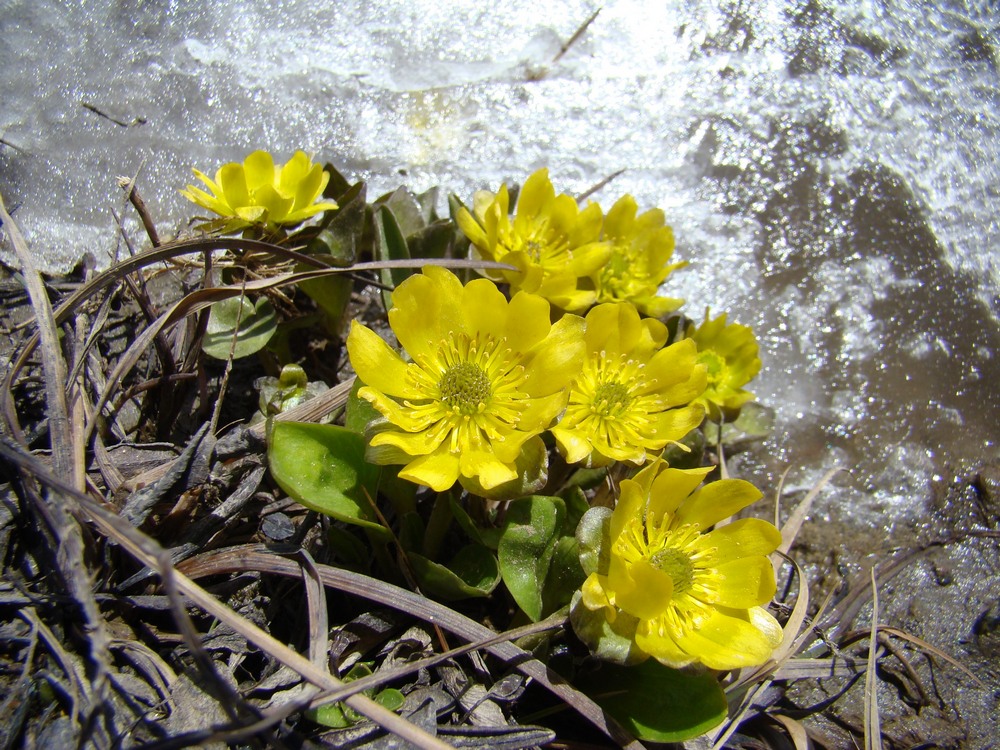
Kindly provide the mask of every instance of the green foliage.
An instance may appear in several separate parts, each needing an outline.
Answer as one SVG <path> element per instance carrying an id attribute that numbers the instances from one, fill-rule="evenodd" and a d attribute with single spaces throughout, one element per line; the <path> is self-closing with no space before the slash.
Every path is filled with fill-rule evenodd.
<path id="1" fill-rule="evenodd" d="M 344 703 L 338 702 L 305 711 L 306 716 L 314 722 L 330 728 L 345 728 L 353 725 L 364 718 Z M 398 711 L 405 702 L 405 696 L 398 690 L 394 688 L 385 688 L 377 692 L 369 690 L 362 693 L 370 697 L 376 702 L 391 711 Z M 341 679 L 346 683 L 374 674 L 368 663 L 358 662 Z"/>
<path id="2" fill-rule="evenodd" d="M 490 550 L 478 544 L 469 544 L 462 548 L 458 552 L 446 565 L 435 562 L 416 552 L 409 552 L 407 556 L 422 592 L 434 598 L 450 601 L 489 596 L 501 580 L 496 558 Z"/>
<path id="3" fill-rule="evenodd" d="M 726 717 L 727 707 L 726 696 L 713 673 L 694 674 L 665 667 L 652 658 L 636 666 L 627 667 L 605 664 L 598 671 L 588 674 L 579 682 L 579 686 L 586 691 L 616 719 L 641 740 L 656 742 L 680 742 L 700 735 L 717 725 Z"/>
<path id="4" fill-rule="evenodd" d="M 576 551 L 576 540 L 567 534 L 567 511 L 565 502 L 559 497 L 531 496 L 510 502 L 501 532 L 497 549 L 501 575 L 507 588 L 518 605 L 531 620 L 537 621 L 568 603 L 573 592 L 582 581 L 583 577 Z"/>
<path id="5" fill-rule="evenodd" d="M 362 526 L 379 536 L 386 537 L 389 532 L 377 522 L 373 508 L 366 496 L 374 499 L 377 495 L 381 469 L 365 461 L 365 440 L 357 433 L 340 426 L 276 421 L 271 429 L 268 453 L 269 465 L 273 478 L 286 493 L 304 506 L 345 522 Z"/>
<path id="6" fill-rule="evenodd" d="M 274 308 L 268 300 L 262 297 L 255 304 L 244 296 L 240 296 L 216 302 L 210 308 L 202 349 L 209 356 L 220 360 L 237 359 L 249 356 L 263 349 L 274 334 L 277 326 L 277 318 Z"/>

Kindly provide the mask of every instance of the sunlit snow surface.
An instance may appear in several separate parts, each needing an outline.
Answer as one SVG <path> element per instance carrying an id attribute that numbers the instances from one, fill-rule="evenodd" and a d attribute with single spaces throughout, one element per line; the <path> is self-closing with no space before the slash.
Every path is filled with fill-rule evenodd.
<path id="1" fill-rule="evenodd" d="M 779 430 L 763 449 L 742 458 L 742 473 L 769 483 L 786 465 L 809 468 L 797 475 L 804 484 L 834 464 L 852 469 L 856 479 L 852 513 L 896 507 L 893 519 L 920 512 L 935 485 L 997 456 L 1000 256 L 1000 101 L 998 12 L 995 3 L 853 2 L 607 2 L 588 30 L 556 61 L 561 46 L 598 6 L 594 3 L 315 2 L 132 0 L 96 2 L 0 1 L 0 190 L 45 269 L 68 270 L 85 251 L 103 266 L 119 246 L 111 208 L 126 215 L 115 177 L 132 174 L 165 236 L 182 231 L 195 210 L 178 195 L 194 165 L 207 172 L 262 147 L 284 158 L 300 147 L 371 183 L 374 196 L 404 183 L 418 191 L 437 184 L 464 197 L 548 165 L 558 189 L 579 193 L 621 168 L 626 172 L 593 197 L 606 207 L 627 191 L 644 207 L 663 207 L 678 236 L 677 256 L 692 264 L 671 278 L 670 295 L 686 297 L 688 314 L 698 318 L 708 305 L 756 328 L 766 364 L 754 390 L 779 412 Z M 126 124 L 118 125 L 83 105 L 87 104 Z M 141 233 L 130 219 L 126 227 L 140 243 Z"/>

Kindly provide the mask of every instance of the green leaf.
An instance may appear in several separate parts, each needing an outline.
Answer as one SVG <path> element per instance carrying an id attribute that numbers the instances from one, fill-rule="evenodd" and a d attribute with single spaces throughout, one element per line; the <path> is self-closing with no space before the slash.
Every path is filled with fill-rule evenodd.
<path id="1" fill-rule="evenodd" d="M 365 429 L 370 422 L 381 415 L 367 400 L 358 397 L 358 392 L 365 384 L 359 379 L 355 379 L 348 397 L 346 405 L 345 426 L 352 431 L 364 436 Z"/>
<path id="2" fill-rule="evenodd" d="M 609 565 L 609 545 L 611 509 L 604 507 L 595 507 L 587 511 L 581 519 L 576 531 L 576 537 L 579 544 L 579 550 L 581 566 L 586 574 L 601 573 L 606 575 Z"/>
<path id="3" fill-rule="evenodd" d="M 307 507 L 345 522 L 363 526 L 381 537 L 388 537 L 388 531 L 376 521 L 374 512 L 364 493 L 374 499 L 377 494 L 380 468 L 364 461 L 365 441 L 356 433 L 341 426 L 288 422 L 275 422 L 271 432 L 268 453 L 271 474 L 280 487 L 292 498 Z"/>
<path id="4" fill-rule="evenodd" d="M 582 489 L 578 486 L 573 486 L 562 492 L 560 495 L 566 504 L 567 514 L 562 531 L 563 535 L 574 535 L 577 528 L 582 517 L 590 508 L 590 503 Z"/>
<path id="5" fill-rule="evenodd" d="M 462 548 L 446 566 L 432 561 L 417 553 L 409 552 L 407 556 L 423 593 L 431 597 L 449 601 L 467 598 L 484 597 L 489 595 L 500 581 L 500 576 L 496 559 L 491 551 L 479 544 L 471 544 Z"/>
<path id="6" fill-rule="evenodd" d="M 377 237 L 376 252 L 377 259 L 381 261 L 406 259 L 410 257 L 405 237 L 395 216 L 389 206 L 383 206 L 377 211 L 374 223 Z M 382 291 L 384 305 L 387 311 L 392 308 L 391 291 L 409 276 L 414 269 L 381 269 L 380 274 L 382 283 L 390 289 Z"/>
<path id="7" fill-rule="evenodd" d="M 375 202 L 377 206 L 388 208 L 393 214 L 402 236 L 407 237 L 424 229 L 428 222 L 424 207 L 420 203 L 417 197 L 405 187 L 401 187 L 390 193 L 379 197 Z"/>
<path id="8" fill-rule="evenodd" d="M 665 667 L 652 658 L 639 665 L 628 667 L 606 664 L 599 670 L 586 676 L 578 685 L 640 740 L 655 742 L 679 742 L 699 736 L 716 726 L 726 717 L 727 709 L 725 694 L 714 675 L 710 673 L 694 674 Z"/>
<path id="9" fill-rule="evenodd" d="M 262 297 L 254 304 L 244 296 L 219 301 L 211 305 L 202 348 L 206 354 L 217 359 L 228 360 L 232 351 L 233 360 L 251 355 L 264 348 L 276 331 L 277 319 L 274 308 L 266 298 Z"/>
<path id="10" fill-rule="evenodd" d="M 332 275 L 299 281 L 299 286 L 326 314 L 329 321 L 329 330 L 339 336 L 343 328 L 344 314 L 353 289 L 353 280 L 344 275 Z M 296 272 L 313 269 L 304 263 L 295 266 Z"/>
<path id="11" fill-rule="evenodd" d="M 532 496 L 510 502 L 498 546 L 498 559 L 503 580 L 517 604 L 532 621 L 539 621 L 543 615 L 543 588 L 566 511 L 565 505 L 560 497 Z"/>
<path id="12" fill-rule="evenodd" d="M 543 607 L 542 614 L 546 616 L 569 604 L 574 594 L 582 585 L 586 577 L 580 563 L 577 539 L 570 536 L 562 536 L 557 540 L 543 587 Z"/>
<path id="13" fill-rule="evenodd" d="M 453 518 L 472 540 L 496 551 L 502 530 L 498 528 L 490 527 L 485 528 L 478 526 L 458 500 L 453 495 L 449 500 Z"/>
<path id="14" fill-rule="evenodd" d="M 450 247 L 454 244 L 455 236 L 455 225 L 450 221 L 445 220 L 433 223 L 407 236 L 407 244 L 411 257 L 420 258 L 444 258 Z"/>
<path id="15" fill-rule="evenodd" d="M 337 198 L 339 209 L 321 224 L 317 235 L 307 244 L 306 252 L 312 255 L 328 255 L 331 262 L 338 266 L 350 266 L 362 255 L 362 250 L 367 209 L 366 198 L 366 188 L 364 183 L 358 183 L 353 186 L 341 197 Z"/>
<path id="16" fill-rule="evenodd" d="M 332 728 L 346 728 L 365 718 L 341 702 L 337 702 L 305 711 L 305 715 L 314 722 Z M 362 693 L 372 698 L 375 702 L 392 711 L 397 711 L 405 704 L 405 698 L 401 692 L 394 688 L 386 688 L 374 694 L 372 690 L 366 690 Z M 365 662 L 360 662 L 352 667 L 342 679 L 346 683 L 369 676 L 373 674 L 371 668 Z"/>
<path id="17" fill-rule="evenodd" d="M 636 665 L 649 658 L 635 643 L 635 636 L 639 620 L 626 612 L 618 610 L 613 622 L 609 622 L 604 609 L 592 610 L 582 603 L 582 594 L 578 591 L 573 594 L 570 610 L 570 622 L 576 635 L 590 650 L 596 656 L 605 661 L 620 665 Z"/>

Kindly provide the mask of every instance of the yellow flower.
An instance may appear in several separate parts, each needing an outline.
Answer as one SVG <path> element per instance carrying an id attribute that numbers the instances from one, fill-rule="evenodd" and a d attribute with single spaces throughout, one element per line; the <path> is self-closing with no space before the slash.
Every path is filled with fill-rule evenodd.
<path id="1" fill-rule="evenodd" d="M 678 441 L 700 424 L 704 416 L 703 407 L 689 404 L 705 390 L 705 368 L 695 363 L 697 351 L 693 342 L 685 340 L 663 349 L 668 329 L 660 322 L 649 318 L 641 319 L 634 306 L 627 303 L 607 303 L 593 308 L 586 316 L 587 361 L 571 388 L 566 412 L 552 432 L 561 452 L 569 463 L 585 462 L 594 467 L 617 461 L 644 462 L 649 451 L 661 451 L 667 443 Z"/>
<path id="2" fill-rule="evenodd" d="M 406 361 L 370 329 L 353 321 L 347 342 L 351 362 L 364 385 L 358 393 L 384 415 L 385 423 L 373 425 L 368 458 L 378 464 L 404 463 L 399 476 L 442 492 L 458 481 L 475 494 L 502 492 L 505 485 L 533 474 L 544 480 L 545 454 L 539 436 L 565 407 L 567 386 L 579 370 L 584 356 L 583 319 L 568 314 L 552 325 L 549 304 L 539 296 L 520 292 L 509 301 L 488 279 L 475 279 L 464 287 L 452 272 L 432 265 L 402 282 L 394 293 L 388 322 L 411 361 Z"/>
<path id="3" fill-rule="evenodd" d="M 456 215 L 457 223 L 482 258 L 514 265 L 518 270 L 487 273 L 493 280 L 509 282 L 512 292 L 522 290 L 540 295 L 557 307 L 572 312 L 585 310 L 595 302 L 596 295 L 589 277 L 605 264 L 610 254 L 610 244 L 599 241 L 602 221 L 600 207 L 593 202 L 581 211 L 576 200 L 567 194 L 556 194 L 544 167 L 531 175 L 521 188 L 513 221 L 509 215 L 509 195 L 506 185 L 502 185 L 498 193 L 478 192 L 474 200 L 474 216 L 464 206 Z"/>
<path id="4" fill-rule="evenodd" d="M 686 266 L 686 260 L 669 264 L 674 248 L 674 236 L 671 228 L 666 225 L 662 210 L 652 209 L 636 217 L 637 205 L 632 195 L 625 195 L 616 202 L 608 212 L 604 222 L 602 237 L 612 243 L 612 254 L 605 266 L 593 277 L 596 286 L 598 302 L 630 301 L 640 312 L 651 317 L 660 317 L 675 310 L 683 303 L 682 299 L 658 296 L 659 287 L 673 270 Z"/>
<path id="5" fill-rule="evenodd" d="M 685 334 L 696 343 L 698 350 L 698 361 L 707 367 L 708 386 L 699 400 L 707 409 L 709 418 L 719 422 L 724 416 L 728 419 L 733 418 L 743 404 L 753 399 L 755 394 L 742 388 L 758 373 L 761 367 L 761 361 L 758 356 L 758 344 L 749 326 L 734 323 L 727 325 L 725 312 L 712 321 L 706 309 L 705 321 L 699 326 L 689 325 Z"/>
<path id="6" fill-rule="evenodd" d="M 242 163 L 228 163 L 217 170 L 214 181 L 195 168 L 192 172 L 210 189 L 210 193 L 192 185 L 180 192 L 187 199 L 223 217 L 212 225 L 219 225 L 223 233 L 232 233 L 251 226 L 261 226 L 270 231 L 276 230 L 279 225 L 296 225 L 320 212 L 337 208 L 337 203 L 330 201 L 318 201 L 331 176 L 319 164 L 315 163 L 302 151 L 297 151 L 286 164 L 276 169 L 271 154 L 259 150 L 250 154 Z"/>
<path id="7" fill-rule="evenodd" d="M 712 669 L 727 670 L 764 663 L 782 640 L 781 626 L 763 607 L 776 591 L 772 565 L 766 556 L 780 545 L 780 532 L 770 523 L 757 519 L 741 519 L 710 531 L 711 526 L 754 502 L 762 494 L 746 481 L 731 479 L 717 481 L 696 489 L 711 468 L 684 470 L 668 468 L 658 460 L 630 480 L 623 481 L 616 509 L 596 525 L 585 515 L 580 529 L 601 527 L 603 534 L 593 555 L 590 573 L 574 602 L 571 617 L 575 629 L 595 652 L 629 664 L 651 656 L 670 668 L 681 668 L 698 662 Z M 608 509 L 594 508 L 587 513 L 597 516 Z M 590 542 L 581 537 L 582 549 Z"/>

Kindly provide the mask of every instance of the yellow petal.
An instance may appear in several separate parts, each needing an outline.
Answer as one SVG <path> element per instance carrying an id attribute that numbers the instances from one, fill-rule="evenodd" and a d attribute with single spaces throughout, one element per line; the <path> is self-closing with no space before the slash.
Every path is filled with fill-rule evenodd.
<path id="1" fill-rule="evenodd" d="M 234 208 L 249 206 L 251 202 L 244 169 L 242 165 L 235 163 L 230 163 L 223 166 L 218 172 L 219 183 L 228 205 Z"/>
<path id="2" fill-rule="evenodd" d="M 638 208 L 633 196 L 626 194 L 616 201 L 607 213 L 604 225 L 604 237 L 619 238 L 629 237 L 632 233 L 632 228 Z"/>
<path id="3" fill-rule="evenodd" d="M 247 188 L 252 193 L 266 185 L 274 188 L 275 176 L 275 170 L 272 156 L 267 151 L 259 150 L 247 156 L 243 163 Z"/>
<path id="4" fill-rule="evenodd" d="M 393 331 L 405 351 L 416 361 L 422 364 L 436 361 L 439 344 L 444 339 L 449 338 L 465 331 L 465 323 L 459 302 L 462 292 L 462 285 L 454 275 L 442 269 L 443 274 L 433 272 L 429 266 L 424 272 L 409 276 L 393 293 L 393 307 L 387 315 Z"/>
<path id="5" fill-rule="evenodd" d="M 781 532 L 772 524 L 761 519 L 749 518 L 734 521 L 702 535 L 698 544 L 703 548 L 716 547 L 715 559 L 719 564 L 755 555 L 767 555 L 774 551 L 781 543 Z"/>
<path id="6" fill-rule="evenodd" d="M 298 191 L 298 187 L 315 166 L 321 173 L 323 168 L 319 165 L 313 165 L 310 158 L 301 150 L 297 150 L 289 160 L 280 169 L 277 180 L 277 186 L 284 195 L 293 195 Z M 314 194 L 309 200 L 309 203 L 315 198 Z"/>
<path id="7" fill-rule="evenodd" d="M 674 589 L 672 577 L 643 558 L 625 568 L 633 584 L 628 587 L 618 588 L 618 581 L 609 574 L 609 581 L 615 591 L 617 606 L 641 620 L 655 618 L 662 614 L 669 605 Z M 610 571 L 614 571 L 613 565 Z"/>
<path id="8" fill-rule="evenodd" d="M 761 607 L 750 607 L 747 612 L 748 617 L 751 624 L 763 633 L 769 644 L 774 648 L 778 648 L 782 643 L 784 639 L 784 633 L 781 626 L 775 618 L 765 609 Z"/>
<path id="9" fill-rule="evenodd" d="M 614 605 L 610 600 L 603 584 L 605 577 L 593 572 L 586 580 L 581 588 L 581 600 L 586 607 L 591 610 L 597 610 L 606 607 L 610 607 Z"/>
<path id="10" fill-rule="evenodd" d="M 353 319 L 346 344 L 351 363 L 362 382 L 370 387 L 390 395 L 410 399 L 420 399 L 424 397 L 421 391 L 410 385 L 410 380 L 407 376 L 407 364 L 378 334 Z"/>
<path id="11" fill-rule="evenodd" d="M 485 334 L 498 340 L 504 336 L 508 325 L 508 303 L 506 298 L 492 281 L 485 279 L 475 279 L 466 284 L 461 293 L 461 312 L 466 330 L 471 334 Z"/>
<path id="12" fill-rule="evenodd" d="M 461 230 L 470 241 L 474 245 L 482 249 L 488 246 L 486 234 L 482 227 L 474 218 L 467 208 L 463 207 L 459 209 L 455 219 Z"/>
<path id="13" fill-rule="evenodd" d="M 773 568 L 769 560 L 763 556 L 752 556 L 733 560 L 718 566 L 716 570 L 720 577 L 718 605 L 735 608 L 747 608 L 760 605 L 771 600 L 775 592 L 775 578 Z"/>
<path id="14" fill-rule="evenodd" d="M 550 430 L 557 443 L 558 449 L 567 463 L 572 464 L 581 462 L 591 453 L 592 449 L 591 443 L 579 432 L 575 430 L 562 429 L 557 426 Z"/>
<path id="15" fill-rule="evenodd" d="M 727 670 L 762 664 L 769 658 L 773 650 L 769 637 L 750 623 L 738 618 L 729 616 L 717 610 L 702 625 L 699 629 L 689 631 L 677 639 L 678 647 L 712 669 Z"/>
<path id="16" fill-rule="evenodd" d="M 676 524 L 698 524 L 701 529 L 705 530 L 724 518 L 728 518 L 759 499 L 763 494 L 750 483 L 740 479 L 725 479 L 706 485 L 694 494 L 676 511 Z"/>
<path id="17" fill-rule="evenodd" d="M 524 292 L 517 292 L 510 301 L 507 325 L 505 335 L 512 350 L 516 352 L 527 352 L 540 341 L 548 335 L 551 329 L 549 303 L 541 297 Z"/>
<path id="18" fill-rule="evenodd" d="M 289 192 L 286 187 L 282 185 L 282 193 L 294 195 L 294 209 L 298 210 L 313 204 L 322 192 L 329 179 L 329 174 L 324 171 L 321 165 L 315 164 L 297 183 L 293 183 Z"/>
<path id="19" fill-rule="evenodd" d="M 665 628 L 662 636 L 659 632 L 656 620 L 641 622 L 636 631 L 635 638 L 636 645 L 642 650 L 666 666 L 677 669 L 685 667 L 695 662 L 695 658 L 681 650 Z"/>
<path id="20" fill-rule="evenodd" d="M 439 450 L 426 456 L 422 456 L 406 465 L 399 473 L 400 478 L 429 487 L 435 491 L 442 492 L 452 487 L 459 477 L 459 458 L 443 449 Z"/>
<path id="21" fill-rule="evenodd" d="M 256 189 L 253 194 L 253 198 L 256 203 L 266 208 L 268 221 L 276 223 L 287 223 L 287 216 L 294 203 L 294 196 L 285 197 L 271 184 L 266 184 Z"/>
<path id="22" fill-rule="evenodd" d="M 467 477 L 475 477 L 485 490 L 489 490 L 499 485 L 517 478 L 517 473 L 512 465 L 501 463 L 493 453 L 485 451 L 463 451 L 460 457 L 460 474 Z"/>
<path id="23" fill-rule="evenodd" d="M 549 177 L 547 168 L 542 168 L 533 173 L 524 183 L 519 194 L 517 206 L 517 217 L 533 218 L 538 215 L 545 204 L 553 199 L 555 192 Z"/>
<path id="24" fill-rule="evenodd" d="M 681 504 L 702 481 L 707 474 L 711 472 L 712 466 L 686 470 L 667 468 L 660 472 L 653 481 L 649 493 L 648 516 L 651 521 L 659 522 L 661 518 L 671 516 Z"/>
<path id="25" fill-rule="evenodd" d="M 577 375 L 583 366 L 585 355 L 585 345 L 583 340 L 584 322 L 580 317 L 568 314 L 552 325 L 548 335 L 527 353 L 530 369 L 524 387 L 529 394 L 543 396 L 564 389 Z"/>

